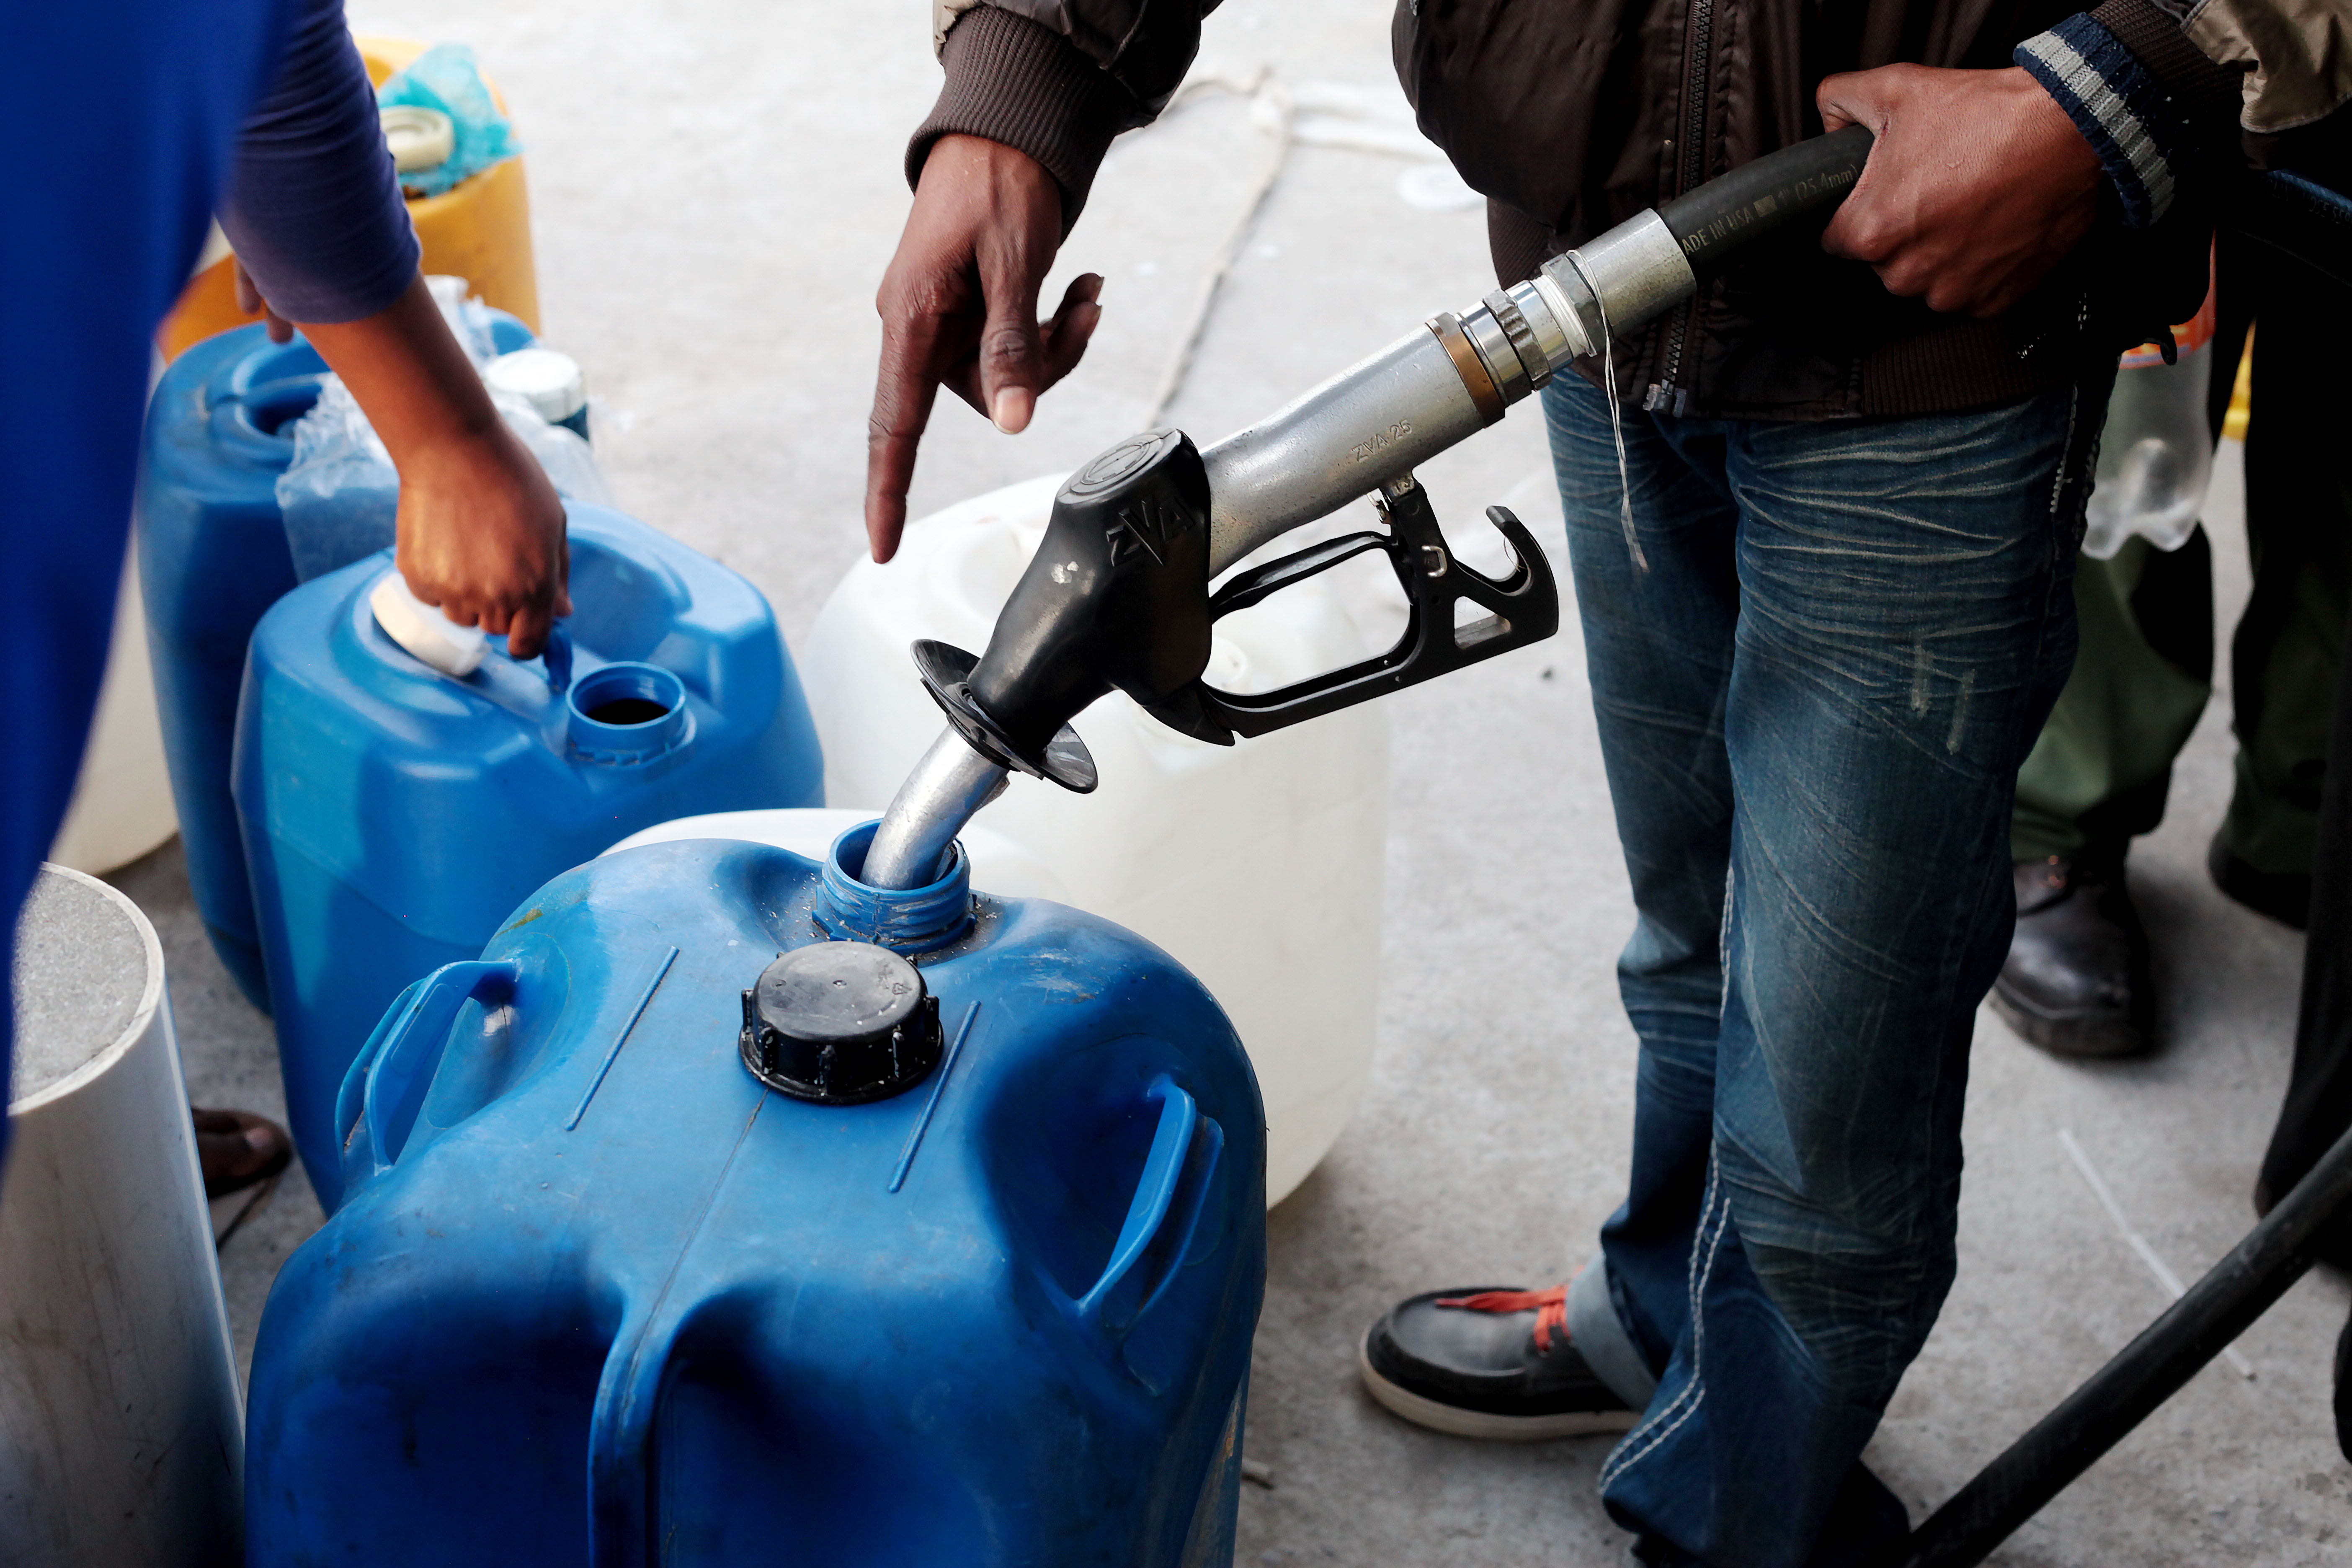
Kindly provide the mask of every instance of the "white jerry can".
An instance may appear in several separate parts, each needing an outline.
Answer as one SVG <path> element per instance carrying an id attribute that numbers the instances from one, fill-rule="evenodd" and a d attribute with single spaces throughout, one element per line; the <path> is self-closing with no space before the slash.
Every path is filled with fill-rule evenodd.
<path id="1" fill-rule="evenodd" d="M 69 806 L 48 855 L 51 861 L 100 876 L 138 859 L 169 839 L 178 830 L 151 668 L 134 544 L 126 556 L 106 668 Z"/>
<path id="2" fill-rule="evenodd" d="M 975 824 L 1024 848 L 1060 887 L 1059 899 L 1123 925 L 1168 951 L 1221 1001 L 1250 1054 L 1268 1115 L 1267 1200 L 1286 1196 L 1328 1150 L 1365 1092 L 1376 1036 L 1389 769 L 1387 718 L 1378 703 L 1358 706 L 1226 748 L 1178 735 L 1114 692 L 1074 721 L 1099 768 L 1100 788 L 1084 797 L 1016 773 L 1004 795 L 980 814 Z M 891 563 L 854 565 L 819 615 L 800 666 L 825 753 L 827 803 L 877 816 L 944 725 L 908 655 L 914 640 L 935 637 L 977 655 L 1045 531 L 1063 476 L 1049 476 L 983 495 L 909 524 Z M 1206 682 L 1233 692 L 1267 692 L 1360 660 L 1374 652 L 1339 597 L 1318 580 L 1218 621 Z M 976 846 L 975 885 L 990 889 Z"/>

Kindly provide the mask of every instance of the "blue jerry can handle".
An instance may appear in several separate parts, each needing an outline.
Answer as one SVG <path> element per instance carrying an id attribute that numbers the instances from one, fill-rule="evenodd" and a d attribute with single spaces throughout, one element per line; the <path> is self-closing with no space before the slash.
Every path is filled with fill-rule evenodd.
<path id="1" fill-rule="evenodd" d="M 568 627 L 562 620 L 551 623 L 547 638 L 541 654 L 536 656 L 541 663 L 551 694 L 559 700 L 566 694 L 572 680 L 573 661 L 573 646 Z M 530 660 L 514 658 L 509 652 L 506 657 L 518 667 L 527 667 Z"/>
<path id="2" fill-rule="evenodd" d="M 1162 1072 L 1149 1086 L 1145 1099 L 1160 1102 L 1160 1118 L 1138 1185 L 1104 1273 L 1076 1304 L 1080 1321 L 1117 1337 L 1122 1336 L 1154 1308 L 1187 1259 L 1223 1147 L 1223 1134 L 1215 1121 L 1202 1114 L 1191 1095 Z M 1110 1297 L 1165 1231 L 1172 1243 L 1161 1250 L 1166 1262 L 1161 1277 L 1143 1292 L 1139 1304 L 1115 1321 L 1109 1314 Z"/>
<path id="3" fill-rule="evenodd" d="M 446 964 L 410 985 L 386 1013 L 345 1075 L 337 1096 L 336 1124 L 341 1138 L 343 1200 L 347 1204 L 364 1182 L 393 1164 L 407 1137 L 459 1010 L 469 1001 L 504 1000 L 512 996 L 520 971 L 515 963 L 472 961 Z"/>
<path id="4" fill-rule="evenodd" d="M 566 692 L 572 680 L 573 654 L 571 634 L 562 620 L 551 624 L 541 658 L 551 693 L 561 699 Z"/>
<path id="5" fill-rule="evenodd" d="M 348 1068 L 338 1089 L 333 1124 L 338 1137 L 338 1149 L 349 1147 L 362 1107 L 368 1071 L 393 1027 L 404 1016 L 425 982 L 422 978 L 405 987 L 376 1024 L 366 1042 Z"/>

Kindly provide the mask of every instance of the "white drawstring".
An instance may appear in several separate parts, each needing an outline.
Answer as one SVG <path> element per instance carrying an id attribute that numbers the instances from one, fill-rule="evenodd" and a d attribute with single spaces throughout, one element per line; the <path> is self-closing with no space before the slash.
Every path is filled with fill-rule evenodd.
<path id="1" fill-rule="evenodd" d="M 1604 368 L 1604 383 L 1621 482 L 1621 514 L 1623 534 L 1634 570 L 1645 574 L 1649 569 L 1638 538 L 1630 499 L 1630 471 L 1622 429 L 1619 391 L 1613 365 L 1613 336 L 1608 321 L 1605 302 L 1584 271 L 1578 253 L 1570 250 L 1566 258 L 1593 299 L 1601 319 Z"/>

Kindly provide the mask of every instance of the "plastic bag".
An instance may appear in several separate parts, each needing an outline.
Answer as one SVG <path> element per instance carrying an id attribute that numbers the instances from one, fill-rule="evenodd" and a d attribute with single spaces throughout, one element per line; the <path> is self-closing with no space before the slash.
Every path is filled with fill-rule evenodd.
<path id="1" fill-rule="evenodd" d="M 2130 537 L 2144 537 L 2158 551 L 2177 551 L 2196 529 L 2210 484 L 2215 445 L 2207 410 L 2217 319 L 2217 293 L 2210 283 L 2198 315 L 2171 328 L 2176 350 L 2174 363 L 2167 363 L 2159 345 L 2150 342 L 2122 355 L 2107 410 L 2081 547 L 2082 554 L 2096 560 L 2113 559 Z"/>
<path id="2" fill-rule="evenodd" d="M 293 427 L 294 457 L 275 488 L 298 580 L 303 583 L 394 545 L 396 535 L 398 477 L 386 449 L 341 379 L 331 374 L 323 379 L 319 401 Z M 607 506 L 613 499 L 588 443 L 569 429 L 549 425 L 526 401 L 512 395 L 493 393 L 493 403 L 508 425 L 537 459 L 564 500 Z"/>
<path id="3" fill-rule="evenodd" d="M 598 467 L 590 443 L 570 429 L 547 422 L 526 399 L 515 394 L 494 391 L 491 398 L 509 425 L 539 462 L 561 495 L 567 499 L 601 506 L 611 506 L 614 500 Z"/>
<path id="4" fill-rule="evenodd" d="M 340 378 L 331 374 L 322 379 L 318 402 L 293 426 L 294 458 L 275 486 L 298 581 L 304 582 L 389 546 L 394 539 L 398 479 L 387 451 Z"/>
<path id="5" fill-rule="evenodd" d="M 427 274 L 427 288 L 451 332 L 478 371 L 499 353 L 496 342 L 493 312 L 481 300 L 469 295 L 470 284 L 467 279 L 451 275 Z"/>
<path id="6" fill-rule="evenodd" d="M 410 105 L 438 110 L 451 118 L 454 147 L 448 158 L 437 166 L 404 174 L 401 182 L 405 194 L 428 196 L 441 195 L 479 172 L 523 151 L 519 139 L 483 80 L 474 51 L 465 44 L 446 43 L 434 47 L 384 81 L 378 92 L 381 107 Z"/>

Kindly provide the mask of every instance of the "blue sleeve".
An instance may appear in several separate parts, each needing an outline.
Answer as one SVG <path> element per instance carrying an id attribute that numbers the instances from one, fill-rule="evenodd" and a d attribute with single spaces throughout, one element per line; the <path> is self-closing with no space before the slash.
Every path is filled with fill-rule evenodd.
<path id="1" fill-rule="evenodd" d="M 296 0 L 286 47 L 272 89 L 245 124 L 233 176 L 218 214 L 224 231 L 249 275 L 278 313 L 295 322 L 344 322 L 373 315 L 392 305 L 417 274 L 420 254 L 381 127 L 376 96 L 345 23 L 342 0 Z"/>

